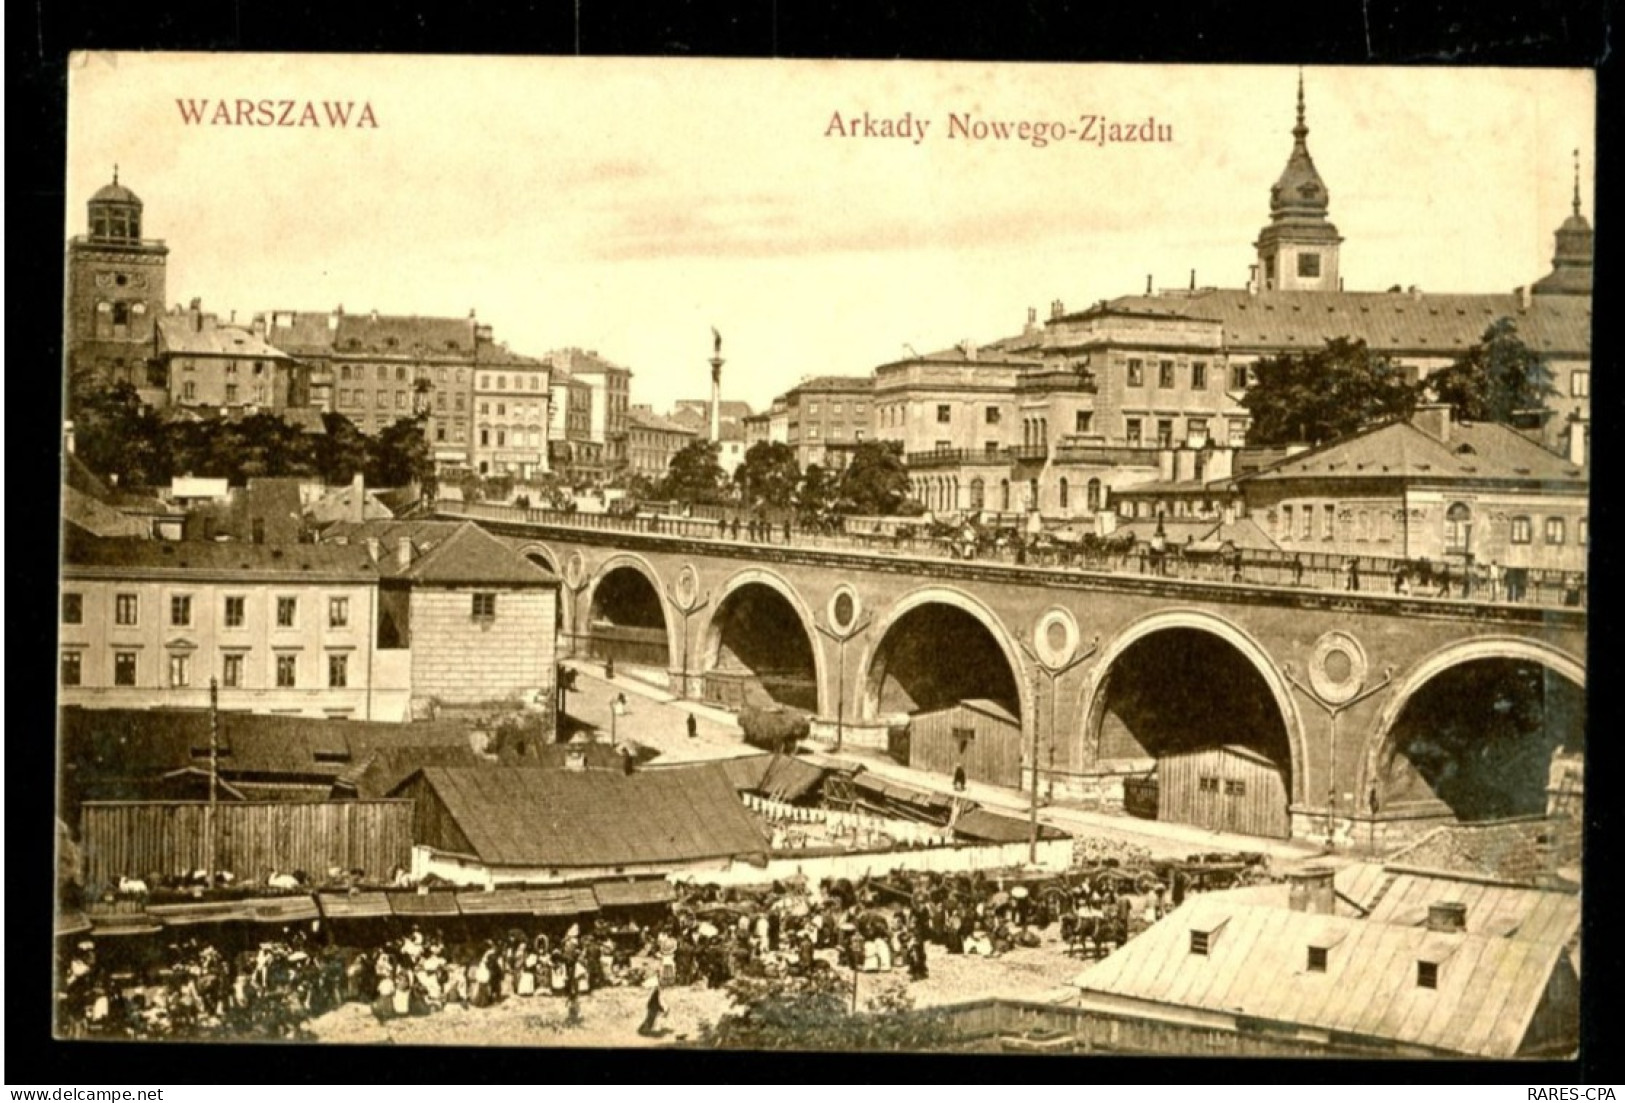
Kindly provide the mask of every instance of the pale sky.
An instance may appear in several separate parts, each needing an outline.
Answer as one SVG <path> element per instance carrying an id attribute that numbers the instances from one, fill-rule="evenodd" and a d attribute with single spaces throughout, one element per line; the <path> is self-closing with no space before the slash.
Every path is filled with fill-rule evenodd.
<path id="1" fill-rule="evenodd" d="M 666 410 L 675 399 L 707 394 L 712 325 L 725 336 L 724 396 L 761 406 L 811 373 L 861 373 L 905 355 L 1017 333 L 1030 305 L 1045 319 L 1054 298 L 1071 308 L 1156 286 L 1242 286 L 1273 185 L 1291 150 L 1297 70 L 1283 67 L 134 54 L 77 56 L 70 77 L 67 233 L 85 232 L 85 201 L 113 172 L 145 201 L 145 234 L 169 243 L 168 299 L 239 317 L 270 309 L 465 316 L 472 307 L 512 349 L 534 355 L 572 344 L 634 369 L 633 399 Z M 1594 222 L 1595 86 L 1590 71 L 1306 68 L 1309 148 L 1331 195 L 1331 218 L 1344 237 L 1340 269 L 1349 290 L 1508 291 L 1549 271 L 1555 227 L 1569 214 L 1574 149 L 1580 149 L 1583 211 Z M 377 129 L 185 125 L 176 100 L 238 99 L 287 101 L 370 103 Z M 951 113 L 987 120 L 1155 122 L 1173 127 L 1171 143 L 1096 145 L 1070 138 L 1045 146 L 948 136 Z M 928 121 L 924 141 L 828 136 L 832 115 Z"/>

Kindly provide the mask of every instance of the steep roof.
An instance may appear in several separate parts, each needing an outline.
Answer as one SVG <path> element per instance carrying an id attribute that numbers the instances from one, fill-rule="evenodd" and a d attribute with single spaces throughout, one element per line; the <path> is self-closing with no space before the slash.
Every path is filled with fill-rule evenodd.
<path id="1" fill-rule="evenodd" d="M 278 347 L 293 355 L 324 356 L 332 352 L 336 327 L 334 323 L 335 316 L 326 311 L 271 311 L 265 313 L 267 339 Z"/>
<path id="2" fill-rule="evenodd" d="M 591 375 L 618 372 L 630 373 L 630 369 L 614 363 L 601 356 L 595 351 L 576 348 L 569 348 L 551 351 L 544 359 L 556 369 L 561 369 L 570 374 L 586 374 Z"/>
<path id="3" fill-rule="evenodd" d="M 376 569 L 385 576 L 427 584 L 520 586 L 538 584 L 556 586 L 557 578 L 519 553 L 511 544 L 468 521 L 337 521 L 322 531 L 322 546 L 350 547 L 366 557 L 365 542 L 370 538 L 378 540 L 381 546 Z M 410 541 L 414 552 L 410 564 L 402 568 L 396 555 L 402 538 Z"/>
<path id="4" fill-rule="evenodd" d="M 1272 291 L 1249 292 L 1245 289 L 1203 289 L 1195 291 L 1119 297 L 1106 304 L 1107 309 L 1220 322 L 1225 346 L 1234 351 L 1319 350 L 1332 338 L 1363 339 L 1374 352 L 1454 357 L 1479 342 L 1488 326 L 1502 317 L 1514 319 L 1519 337 L 1537 353 L 1591 355 L 1591 301 L 1589 297 L 1539 296 L 1525 310 L 1515 294 L 1449 294 L 1416 292 Z M 1075 321 L 1090 310 L 1066 316 Z"/>
<path id="5" fill-rule="evenodd" d="M 1082 990 L 1159 1004 L 1171 1010 L 1192 1008 L 1455 1053 L 1498 1058 L 1516 1056 L 1555 969 L 1570 969 L 1562 945 L 1465 933 L 1438 933 L 1422 928 L 1239 903 L 1214 893 L 1191 897 L 1184 905 L 1077 978 Z M 1437 988 L 1423 988 L 1416 983 L 1420 959 L 1438 964 Z M 1324 973 L 1304 969 L 1309 945 L 1328 948 Z M 1211 932 L 1206 955 L 1191 952 L 1191 931 Z"/>
<path id="6" fill-rule="evenodd" d="M 1389 858 L 1392 865 L 1485 877 L 1530 884 L 1564 867 L 1580 865 L 1582 833 L 1578 825 L 1567 819 L 1557 818 L 1441 825 Z"/>
<path id="7" fill-rule="evenodd" d="M 404 315 L 341 314 L 334 332 L 333 351 L 338 354 L 365 353 L 375 355 L 438 355 L 469 356 L 476 350 L 476 324 L 472 318 L 459 318 Z"/>
<path id="8" fill-rule="evenodd" d="M 232 324 L 221 324 L 213 314 L 200 315 L 201 328 L 197 328 L 190 314 L 167 314 L 158 319 L 159 344 L 162 350 L 172 354 L 199 356 L 216 355 L 276 360 L 287 360 L 287 354 L 270 344 L 249 328 Z"/>
<path id="9" fill-rule="evenodd" d="M 101 539 L 87 537 L 67 539 L 64 551 L 64 567 L 67 574 L 118 571 L 192 572 L 217 575 L 265 574 L 352 581 L 377 580 L 379 567 L 371 562 L 364 548 L 305 544 L 256 544 L 239 541 L 158 541 L 125 537 Z"/>
<path id="10" fill-rule="evenodd" d="M 474 850 L 476 856 L 488 865 L 550 868 L 595 867 L 670 863 L 715 858 L 765 856 L 766 842 L 755 820 L 739 801 L 726 774 L 719 767 L 704 765 L 623 775 L 609 770 L 580 772 L 539 769 L 492 770 L 429 767 L 396 790 L 400 794 L 421 779 Z"/>
<path id="11" fill-rule="evenodd" d="M 1588 484 L 1584 470 L 1507 426 L 1491 423 L 1452 423 L 1447 440 L 1441 440 L 1409 422 L 1395 421 L 1284 459 L 1271 466 L 1240 478 L 1237 482 L 1273 482 L 1297 479 L 1347 479 L 1402 478 L 1418 480 L 1514 481 L 1551 487 L 1566 485 L 1582 489 Z"/>
<path id="12" fill-rule="evenodd" d="M 148 522 L 121 512 L 70 484 L 63 487 L 62 521 L 93 537 L 121 537 L 144 538 L 150 536 L 150 526 Z"/>
<path id="13" fill-rule="evenodd" d="M 815 392 L 868 392 L 873 390 L 874 382 L 872 375 L 857 376 L 837 375 L 819 375 L 804 380 L 785 393 L 792 394 Z"/>
<path id="14" fill-rule="evenodd" d="M 648 412 L 633 410 L 627 416 L 629 425 L 634 428 L 692 435 L 696 434 L 698 430 L 693 426 L 680 423 L 669 418 Z"/>

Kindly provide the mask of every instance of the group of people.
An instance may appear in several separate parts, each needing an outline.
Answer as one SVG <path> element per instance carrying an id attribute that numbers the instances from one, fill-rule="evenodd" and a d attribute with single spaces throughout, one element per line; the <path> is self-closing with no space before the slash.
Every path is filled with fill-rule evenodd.
<path id="1" fill-rule="evenodd" d="M 754 543 L 773 543 L 774 524 L 764 518 L 752 516 L 742 523 L 739 517 L 719 521 L 719 536 L 739 541 L 742 530 L 746 535 L 748 541 Z M 793 541 L 793 525 L 787 517 L 782 524 L 782 542 L 788 544 Z"/>

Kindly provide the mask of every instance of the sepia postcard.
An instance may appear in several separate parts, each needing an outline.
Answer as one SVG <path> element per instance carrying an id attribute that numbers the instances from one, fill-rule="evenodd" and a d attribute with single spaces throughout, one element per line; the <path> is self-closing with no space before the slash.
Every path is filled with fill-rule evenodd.
<path id="1" fill-rule="evenodd" d="M 1579 1051 L 1596 80 L 1589 70 L 1552 70 L 85 53 L 70 58 L 66 195 L 54 987 L 56 1036 L 69 1039 L 1271 1057 L 1561 1059 Z"/>

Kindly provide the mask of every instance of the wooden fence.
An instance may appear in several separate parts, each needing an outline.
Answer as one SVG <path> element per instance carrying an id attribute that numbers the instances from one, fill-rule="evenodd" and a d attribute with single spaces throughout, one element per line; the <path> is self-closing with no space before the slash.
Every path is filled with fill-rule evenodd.
<path id="1" fill-rule="evenodd" d="M 302 870 L 317 878 L 330 867 L 364 870 L 369 878 L 381 881 L 395 865 L 411 865 L 413 801 L 381 799 L 338 802 L 220 802 L 214 810 L 215 869 L 229 871 L 240 881 L 263 877 L 267 871 L 289 872 Z M 208 802 L 197 801 L 134 801 L 126 802 L 86 802 L 82 808 L 81 841 L 87 889 L 94 893 L 117 883 L 120 876 L 140 877 L 163 876 L 204 869 L 208 863 Z"/>

